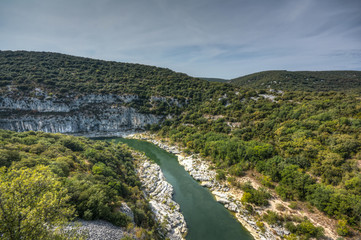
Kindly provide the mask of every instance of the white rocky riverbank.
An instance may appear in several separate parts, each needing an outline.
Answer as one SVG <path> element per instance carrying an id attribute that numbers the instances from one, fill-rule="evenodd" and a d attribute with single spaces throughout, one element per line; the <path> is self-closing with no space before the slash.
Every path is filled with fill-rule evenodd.
<path id="1" fill-rule="evenodd" d="M 133 235 L 126 230 L 126 228 L 118 227 L 108 222 L 101 220 L 97 220 L 89 221 L 81 220 L 75 223 L 74 223 L 78 234 L 81 234 L 82 236 L 86 236 L 86 240 L 110 240 L 121 239 L 122 237 L 129 236 L 134 237 L 134 235 Z M 74 229 L 73 225 L 69 225 L 65 230 L 67 231 L 70 230 Z"/>
<path id="2" fill-rule="evenodd" d="M 183 239 L 187 232 L 186 223 L 183 216 L 180 212 L 180 208 L 178 204 L 172 200 L 173 188 L 165 179 L 162 172 L 160 168 L 157 164 L 151 162 L 144 157 L 140 157 L 142 158 L 138 164 L 137 172 L 140 179 L 144 188 L 144 192 L 149 202 L 156 219 L 159 222 L 166 232 L 166 237 L 172 240 L 179 240 Z"/>
<path id="3" fill-rule="evenodd" d="M 177 146 L 170 146 L 166 143 L 156 140 L 154 136 L 146 134 L 135 134 L 127 137 L 132 138 L 139 139 L 148 141 L 167 151 L 176 155 L 179 162 L 185 169 L 195 180 L 199 181 L 202 186 L 209 188 L 212 193 L 218 202 L 224 205 L 229 210 L 234 213 L 239 222 L 250 232 L 255 239 L 268 240 L 278 239 L 280 234 L 281 236 L 288 233 L 288 232 L 283 229 L 274 228 L 270 229 L 266 224 L 263 231 L 257 226 L 255 218 L 247 212 L 240 201 L 242 196 L 236 196 L 230 192 L 230 188 L 221 184 L 216 180 L 216 171 L 209 168 L 210 165 L 205 161 L 201 160 L 199 156 L 195 154 L 191 156 L 186 156 Z"/>
<path id="4" fill-rule="evenodd" d="M 183 216 L 180 212 L 180 208 L 178 204 L 172 200 L 173 188 L 165 179 L 160 167 L 156 164 L 148 160 L 144 155 L 134 152 L 138 159 L 136 170 L 142 184 L 143 191 L 150 205 L 156 221 L 160 223 L 165 237 L 171 240 L 185 240 L 184 237 L 187 233 L 187 228 L 185 220 Z M 134 239 L 139 239 L 136 235 L 133 229 L 127 229 L 123 227 L 118 227 L 108 222 L 100 220 L 90 221 L 81 220 L 73 224 L 71 224 L 64 230 L 68 231 L 74 229 L 74 225 L 77 230 L 77 233 L 86 236 L 86 240 L 109 240 L 120 239 L 123 237 L 128 236 Z M 134 224 L 134 214 L 127 204 L 123 202 L 119 210 L 127 215 Z"/>

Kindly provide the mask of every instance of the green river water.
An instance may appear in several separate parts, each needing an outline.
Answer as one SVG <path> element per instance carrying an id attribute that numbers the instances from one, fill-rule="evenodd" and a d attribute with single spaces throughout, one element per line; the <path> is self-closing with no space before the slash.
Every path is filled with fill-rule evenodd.
<path id="1" fill-rule="evenodd" d="M 179 164 L 176 156 L 167 152 L 153 144 L 148 142 L 138 140 L 118 138 L 112 138 L 113 141 L 126 143 L 129 146 L 139 151 L 143 152 L 160 166 L 166 179 L 174 187 L 174 200 L 180 205 L 181 211 L 185 218 L 187 224 L 188 230 L 187 240 L 248 240 L 253 238 L 243 226 L 221 204 L 216 201 L 208 189 L 204 188 L 185 171 L 184 167 Z"/>

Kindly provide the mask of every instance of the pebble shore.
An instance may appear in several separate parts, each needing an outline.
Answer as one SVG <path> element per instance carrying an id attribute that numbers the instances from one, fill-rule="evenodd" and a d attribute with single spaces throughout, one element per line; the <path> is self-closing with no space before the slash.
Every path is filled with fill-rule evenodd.
<path id="1" fill-rule="evenodd" d="M 128 234 L 125 228 L 118 227 L 108 222 L 100 220 L 93 221 L 89 221 L 81 220 L 77 222 L 81 224 L 78 228 L 78 231 L 87 235 L 87 240 L 111 240 L 120 239 Z"/>

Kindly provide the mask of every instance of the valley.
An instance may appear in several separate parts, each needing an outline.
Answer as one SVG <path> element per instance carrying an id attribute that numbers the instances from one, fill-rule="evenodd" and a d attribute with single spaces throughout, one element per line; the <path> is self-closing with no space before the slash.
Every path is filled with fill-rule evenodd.
<path id="1" fill-rule="evenodd" d="M 162 239 L 167 236 L 174 239 L 201 239 L 205 236 L 232 239 L 252 238 L 234 218 L 239 219 L 255 239 L 285 239 L 336 238 L 355 239 L 360 238 L 361 194 L 361 109 L 359 91 L 359 72 L 342 71 L 332 72 L 294 72 L 280 71 L 264 72 L 228 82 L 212 82 L 162 68 L 136 64 L 111 62 L 54 53 L 15 51 L 0 51 L 0 124 L 1 132 L 0 165 L 4 179 L 8 179 L 26 169 L 51 176 L 69 193 L 67 197 L 74 216 L 88 220 L 105 220 L 122 227 L 129 237 L 137 239 Z M 149 158 L 156 162 L 173 189 L 164 181 L 157 187 L 169 196 L 157 201 L 158 191 L 146 193 L 147 181 L 139 170 L 153 170 L 147 175 L 162 176 L 155 164 L 139 162 Z M 178 163 L 175 157 L 147 143 L 126 139 L 112 141 L 90 140 L 84 137 L 113 137 L 126 136 L 145 131 L 146 135 L 134 135 L 151 141 L 178 155 L 178 161 L 190 175 Z M 157 216 L 156 212 L 169 211 L 173 209 L 184 215 L 185 222 L 165 221 L 167 213 Z M 134 220 L 115 210 L 127 203 L 134 215 Z M 152 201 L 169 203 L 168 205 L 151 208 Z M 147 156 L 128 148 L 119 142 L 124 142 Z M 204 229 L 202 216 L 211 221 Z M 224 206 L 215 202 L 207 187 Z M 166 235 L 176 228 L 179 235 Z M 173 190 L 173 198 L 180 206 L 170 203 Z M 293 78 L 285 84 L 278 83 Z M 181 214 L 173 218 L 181 220 Z M 270 84 L 276 79 L 277 85 Z M 220 217 L 209 216 L 214 213 Z"/>
<path id="2" fill-rule="evenodd" d="M 242 227 L 230 213 L 220 204 L 216 202 L 210 192 L 198 184 L 183 168 L 178 162 L 175 156 L 166 152 L 151 144 L 143 141 L 128 139 L 116 139 L 116 140 L 127 144 L 131 147 L 143 152 L 159 165 L 168 182 L 173 185 L 174 191 L 173 199 L 180 205 L 181 211 L 187 223 L 188 231 L 186 238 L 187 240 L 204 239 L 215 240 L 223 238 L 228 239 L 254 239 Z"/>

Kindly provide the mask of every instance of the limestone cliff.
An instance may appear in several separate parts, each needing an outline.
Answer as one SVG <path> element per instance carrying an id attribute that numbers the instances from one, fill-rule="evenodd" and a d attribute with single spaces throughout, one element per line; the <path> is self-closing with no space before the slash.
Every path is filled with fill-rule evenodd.
<path id="1" fill-rule="evenodd" d="M 0 128 L 16 131 L 41 131 L 55 133 L 66 133 L 90 135 L 118 135 L 130 131 L 143 130 L 146 125 L 157 123 L 163 119 L 163 116 L 140 113 L 135 109 L 126 105 L 138 99 L 137 95 L 89 95 L 77 97 L 68 97 L 60 99 L 49 96 L 39 90 L 35 96 L 29 97 L 20 97 L 4 96 L 0 97 Z"/>

